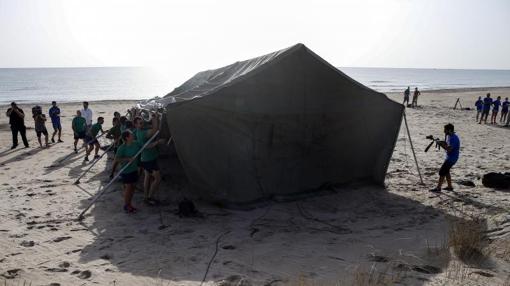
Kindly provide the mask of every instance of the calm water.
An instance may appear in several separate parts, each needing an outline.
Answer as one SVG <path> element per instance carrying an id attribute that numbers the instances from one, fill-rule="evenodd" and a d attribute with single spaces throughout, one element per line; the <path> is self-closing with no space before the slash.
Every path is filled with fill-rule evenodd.
<path id="1" fill-rule="evenodd" d="M 30 69 L 0 69 L 0 105 L 13 101 L 24 102 L 48 102 L 54 100 L 59 102 L 70 101 L 124 99 L 141 99 L 164 95 L 173 90 L 178 84 L 168 75 L 156 73 L 152 70 L 143 68 L 121 68 L 52 68 Z M 339 68 L 353 78 L 366 85 L 381 92 L 400 91 L 408 86 L 414 87 L 416 86 L 422 90 L 433 89 L 446 89 L 476 87 L 495 87 L 510 86 L 510 70 L 457 70 L 435 69 L 398 69 L 376 68 Z"/>

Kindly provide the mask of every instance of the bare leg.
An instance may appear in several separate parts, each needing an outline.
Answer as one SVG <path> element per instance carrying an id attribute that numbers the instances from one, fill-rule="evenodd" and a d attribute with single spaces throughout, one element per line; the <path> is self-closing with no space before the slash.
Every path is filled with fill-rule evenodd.
<path id="1" fill-rule="evenodd" d="M 99 143 L 95 143 L 95 156 L 98 156 L 98 154 L 100 147 Z"/>
<path id="2" fill-rule="evenodd" d="M 58 140 L 61 141 L 61 133 L 62 129 L 60 128 L 58 128 Z"/>
<path id="3" fill-rule="evenodd" d="M 77 144 L 79 140 L 80 139 L 75 139 L 74 142 L 74 149 L 77 150 Z"/>
<path id="4" fill-rule="evenodd" d="M 43 147 L 42 144 L 41 136 L 36 137 L 38 138 L 38 144 L 39 142 L 41 149 Z"/>
<path id="5" fill-rule="evenodd" d="M 150 188 L 150 192 L 149 197 L 153 199 L 158 190 L 160 182 L 161 182 L 161 175 L 159 169 L 158 171 L 154 170 L 152 174 L 154 180 L 153 180 L 151 185 Z"/>
<path id="6" fill-rule="evenodd" d="M 132 200 L 133 194 L 135 190 L 135 185 L 133 184 L 124 184 L 125 193 L 124 194 L 124 204 L 128 206 L 132 206 L 131 202 Z"/>
<path id="7" fill-rule="evenodd" d="M 151 176 L 150 172 L 146 171 L 144 171 L 144 200 L 148 199 L 150 197 L 149 193 L 150 195 L 151 184 L 150 179 L 151 181 Z"/>
<path id="8" fill-rule="evenodd" d="M 451 176 L 449 172 L 446 176 L 447 186 L 450 188 L 454 188 L 452 187 Z"/>
<path id="9" fill-rule="evenodd" d="M 437 188 L 438 189 L 440 190 L 444 181 L 445 177 L 444 176 L 440 176 L 438 183 Z"/>
<path id="10" fill-rule="evenodd" d="M 48 141 L 48 137 L 49 137 L 46 133 L 45 135 L 45 146 L 48 147 L 49 146 Z"/>

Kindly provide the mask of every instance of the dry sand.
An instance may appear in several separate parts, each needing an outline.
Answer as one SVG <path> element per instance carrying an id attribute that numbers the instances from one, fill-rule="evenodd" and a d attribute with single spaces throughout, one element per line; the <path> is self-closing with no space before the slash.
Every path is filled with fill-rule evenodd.
<path id="1" fill-rule="evenodd" d="M 75 178 L 89 166 L 82 161 L 83 152 L 56 166 L 50 167 L 72 151 L 71 117 L 79 104 L 62 104 L 65 143 L 55 144 L 48 149 L 37 149 L 34 129 L 27 130 L 31 148 L 10 151 L 11 137 L 6 116 L 1 116 L 0 124 L 0 285 L 21 285 L 25 282 L 40 285 L 199 285 L 214 254 L 204 285 L 330 285 L 360 283 L 369 275 L 389 284 L 396 282 L 407 285 L 503 285 L 510 274 L 510 203 L 508 193 L 483 187 L 479 178 L 488 171 L 510 171 L 510 128 L 475 124 L 475 111 L 451 110 L 458 97 L 464 106 L 472 106 L 476 98 L 488 90 L 481 90 L 423 92 L 417 109 L 407 109 L 407 115 L 418 159 L 426 186 L 420 185 L 407 136 L 402 127 L 387 175 L 386 188 L 357 185 L 323 192 L 320 196 L 292 202 L 271 203 L 250 211 L 225 210 L 203 203 L 196 204 L 205 218 L 180 218 L 175 215 L 175 200 L 186 192 L 187 186 L 182 177 L 165 175 L 161 195 L 165 202 L 161 207 L 147 207 L 142 204 L 140 191 L 135 196 L 135 203 L 141 208 L 137 215 L 126 215 L 121 210 L 121 186 L 117 183 L 98 202 L 81 222 L 74 220 L 100 186 L 107 182 L 110 159 L 99 162 L 78 185 L 73 185 Z M 453 172 L 455 192 L 433 195 L 427 192 L 437 180 L 437 171 L 444 157 L 443 152 L 422 152 L 429 142 L 424 136 L 432 134 L 442 138 L 442 126 L 449 122 L 454 124 L 462 142 L 461 157 Z M 468 221 L 474 217 L 481 219 L 483 230 L 490 243 L 476 261 L 464 261 L 444 247 L 452 221 Z M 91 108 L 95 113 L 106 117 L 106 127 L 114 110 L 124 111 L 132 102 L 91 102 Z M 510 89 L 501 88 L 489 90 L 493 95 L 510 96 Z M 475 183 L 475 188 L 458 185 L 459 180 L 469 180 Z M 401 102 L 401 94 L 389 94 L 391 98 Z M 30 106 L 22 106 L 26 114 L 30 113 Z M 26 120 L 27 126 L 33 126 L 32 120 Z"/>

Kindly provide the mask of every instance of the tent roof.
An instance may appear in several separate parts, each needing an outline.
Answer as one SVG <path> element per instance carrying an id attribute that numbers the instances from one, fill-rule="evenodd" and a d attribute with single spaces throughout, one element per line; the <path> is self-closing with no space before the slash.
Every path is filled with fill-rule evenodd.
<path id="1" fill-rule="evenodd" d="M 258 57 L 243 61 L 237 62 L 227 66 L 216 69 L 203 71 L 198 73 L 168 94 L 163 98 L 157 101 L 164 105 L 182 101 L 186 101 L 195 99 L 210 95 L 217 91 L 238 81 L 255 74 L 285 57 L 300 50 L 304 50 L 312 56 L 318 59 L 324 64 L 333 69 L 341 75 L 360 87 L 367 89 L 369 88 L 352 79 L 307 48 L 304 44 L 299 43 L 294 46 Z"/>

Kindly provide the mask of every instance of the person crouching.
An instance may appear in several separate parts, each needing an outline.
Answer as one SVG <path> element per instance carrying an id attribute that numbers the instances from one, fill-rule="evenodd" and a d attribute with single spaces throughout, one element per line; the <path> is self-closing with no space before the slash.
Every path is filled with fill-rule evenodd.
<path id="1" fill-rule="evenodd" d="M 444 132 L 446 136 L 446 141 L 441 141 L 438 143 L 446 152 L 446 158 L 444 162 L 439 171 L 439 180 L 436 188 L 429 190 L 432 192 L 438 193 L 441 192 L 441 188 L 443 183 L 446 177 L 447 184 L 447 188 L 443 189 L 446 190 L 453 191 L 453 187 L 451 182 L 451 178 L 450 169 L 455 165 L 458 160 L 460 151 L 460 141 L 459 137 L 455 133 L 453 124 L 448 124 L 444 126 Z"/>

